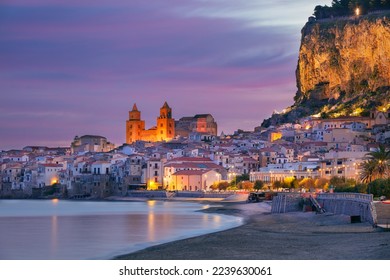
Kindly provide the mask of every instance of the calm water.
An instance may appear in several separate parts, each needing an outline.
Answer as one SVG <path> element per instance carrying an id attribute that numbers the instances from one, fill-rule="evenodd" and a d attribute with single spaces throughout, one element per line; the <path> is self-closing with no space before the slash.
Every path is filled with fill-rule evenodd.
<path id="1" fill-rule="evenodd" d="M 189 237 L 233 227 L 242 223 L 241 219 L 235 217 L 214 215 L 194 212 L 208 206 L 192 203 L 170 202 L 157 201 L 139 202 L 95 202 L 51 200 L 0 200 L 0 259 L 108 259 L 114 256 L 138 250 L 143 248 L 173 240 Z"/>

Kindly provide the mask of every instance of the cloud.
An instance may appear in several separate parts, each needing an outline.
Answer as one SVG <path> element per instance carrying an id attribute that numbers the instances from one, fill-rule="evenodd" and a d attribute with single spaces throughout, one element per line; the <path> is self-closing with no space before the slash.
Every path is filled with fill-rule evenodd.
<path id="1" fill-rule="evenodd" d="M 2 139 L 0 149 L 32 144 L 28 141 L 61 143 L 83 133 L 100 134 L 120 145 L 124 140 L 124 122 L 133 103 L 137 102 L 148 125 L 153 126 L 159 109 L 166 99 L 173 108 L 175 118 L 196 113 L 211 113 L 216 117 L 220 128 L 226 132 L 233 132 L 239 124 L 244 124 L 244 129 L 251 129 L 272 113 L 273 109 L 280 109 L 292 103 L 295 90 L 295 69 L 297 60 L 301 27 L 314 7 L 310 0 L 290 1 L 183 0 L 135 1 L 79 1 L 19 0 L 14 1 L 3 1 L 0 6 L 0 119 L 8 119 L 0 122 L 0 130 L 7 129 L 7 138 Z M 62 127 L 55 133 L 46 133 L 53 126 Z M 22 128 L 27 128 L 28 137 L 20 137 Z"/>

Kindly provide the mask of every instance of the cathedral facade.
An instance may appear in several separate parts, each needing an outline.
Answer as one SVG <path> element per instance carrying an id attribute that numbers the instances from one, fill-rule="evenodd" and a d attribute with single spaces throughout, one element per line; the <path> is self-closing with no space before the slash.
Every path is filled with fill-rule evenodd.
<path id="1" fill-rule="evenodd" d="M 160 114 L 157 118 L 156 122 L 156 126 L 146 130 L 145 127 L 145 121 L 141 119 L 141 114 L 135 103 L 131 111 L 129 111 L 129 118 L 126 122 L 126 143 L 130 144 L 135 142 L 139 140 L 142 141 L 156 142 L 159 141 L 167 141 L 172 140 L 175 136 L 175 121 L 172 117 L 172 110 L 166 102 L 160 109 Z"/>

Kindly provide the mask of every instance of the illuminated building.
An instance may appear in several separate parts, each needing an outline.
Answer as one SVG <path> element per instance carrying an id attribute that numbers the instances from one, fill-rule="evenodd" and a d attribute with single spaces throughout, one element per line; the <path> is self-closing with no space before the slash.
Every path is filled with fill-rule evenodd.
<path id="1" fill-rule="evenodd" d="M 108 140 L 104 137 L 96 135 L 85 135 L 80 137 L 76 136 L 71 144 L 71 151 L 72 153 L 93 152 L 108 152 L 115 148 L 115 145 L 107 141 Z"/>
<path id="2" fill-rule="evenodd" d="M 167 141 L 173 139 L 175 135 L 175 121 L 172 117 L 172 109 L 168 105 L 166 101 L 160 109 L 160 114 L 157 118 L 157 125 L 145 131 L 145 121 L 141 119 L 141 113 L 137 107 L 135 103 L 131 111 L 129 111 L 129 118 L 126 122 L 126 143 L 130 144 L 140 140 L 143 141 L 157 142 L 158 141 Z"/>
<path id="3" fill-rule="evenodd" d="M 282 138 L 282 133 L 280 132 L 271 132 L 269 136 L 270 143 L 271 142 L 273 142 Z"/>
<path id="4" fill-rule="evenodd" d="M 54 164 L 49 163 L 45 164 L 39 164 L 38 169 L 38 175 L 37 182 L 39 187 L 41 187 L 50 186 L 54 184 L 59 183 L 59 172 L 67 168 L 62 165 L 63 164 Z"/>
<path id="5" fill-rule="evenodd" d="M 184 117 L 175 122 L 176 135 L 187 137 L 193 132 L 215 136 L 217 136 L 217 124 L 211 114 L 198 114 L 193 117 Z"/>

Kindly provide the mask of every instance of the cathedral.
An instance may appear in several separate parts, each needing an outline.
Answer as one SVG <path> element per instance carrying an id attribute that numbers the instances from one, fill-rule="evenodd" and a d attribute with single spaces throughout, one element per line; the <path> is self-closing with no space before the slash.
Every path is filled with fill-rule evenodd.
<path id="1" fill-rule="evenodd" d="M 160 114 L 157 118 L 157 125 L 145 131 L 145 121 L 141 119 L 141 114 L 135 103 L 131 111 L 129 111 L 129 118 L 126 122 L 126 143 L 130 144 L 138 140 L 145 141 L 155 142 L 160 141 L 167 141 L 172 140 L 175 136 L 175 121 L 172 117 L 172 110 L 166 102 L 160 109 Z"/>

